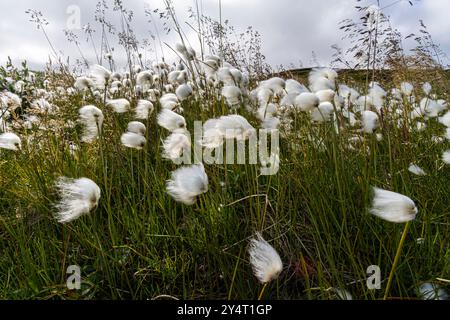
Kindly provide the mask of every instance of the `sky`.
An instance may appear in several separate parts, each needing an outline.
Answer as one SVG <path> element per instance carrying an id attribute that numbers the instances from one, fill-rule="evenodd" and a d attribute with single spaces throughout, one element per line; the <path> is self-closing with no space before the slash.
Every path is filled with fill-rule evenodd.
<path id="1" fill-rule="evenodd" d="M 346 42 L 342 40 L 343 34 L 338 27 L 340 21 L 347 18 L 357 18 L 357 13 L 354 7 L 358 4 L 355 0 L 221 0 L 222 21 L 227 20 L 239 31 L 243 31 L 247 26 L 251 26 L 262 35 L 262 52 L 266 57 L 266 61 L 275 68 L 280 65 L 302 67 L 319 65 L 326 66 L 330 64 L 332 52 L 331 45 L 336 44 L 342 47 L 346 47 Z M 41 69 L 49 59 L 50 47 L 43 34 L 30 20 L 30 16 L 24 12 L 28 9 L 34 9 L 42 12 L 49 23 L 45 28 L 49 39 L 57 51 L 72 61 L 80 57 L 75 46 L 67 41 L 63 31 L 68 25 L 75 26 L 77 21 L 73 13 L 79 10 L 80 26 L 90 23 L 93 28 L 99 25 L 93 20 L 96 0 L 1 0 L 0 5 L 0 12 L 4 13 L 0 21 L 0 64 L 4 64 L 9 55 L 15 64 L 25 59 L 33 69 Z M 423 20 L 434 39 L 446 53 L 450 51 L 450 20 L 448 16 L 450 9 L 450 0 L 413 0 L 413 7 L 405 0 L 380 0 L 380 7 L 387 7 L 382 11 L 390 17 L 393 25 L 405 36 L 419 31 L 419 19 Z M 132 25 L 138 39 L 148 38 L 149 31 L 154 31 L 154 27 L 144 14 L 145 8 L 155 9 L 164 7 L 163 0 L 122 0 L 125 6 L 134 11 L 134 19 Z M 219 20 L 219 0 L 197 0 L 204 14 Z M 180 21 L 188 20 L 188 7 L 194 7 L 196 0 L 173 0 L 177 16 Z M 94 49 L 85 41 L 83 31 L 75 27 L 72 31 L 80 37 L 81 50 L 90 63 L 95 63 Z M 165 35 L 162 26 L 162 20 L 154 19 L 162 40 L 172 45 L 178 40 L 175 34 Z M 186 24 L 182 23 L 183 29 L 193 46 L 197 48 L 195 35 Z M 107 18 L 119 28 L 119 20 L 111 5 Z M 114 57 L 118 64 L 124 62 L 124 55 L 116 43 Z M 363 5 L 376 4 L 376 1 L 362 0 Z M 168 47 L 164 46 L 165 54 L 175 56 Z M 95 32 L 94 39 L 99 41 L 99 32 Z M 312 51 L 317 57 L 314 61 Z"/>

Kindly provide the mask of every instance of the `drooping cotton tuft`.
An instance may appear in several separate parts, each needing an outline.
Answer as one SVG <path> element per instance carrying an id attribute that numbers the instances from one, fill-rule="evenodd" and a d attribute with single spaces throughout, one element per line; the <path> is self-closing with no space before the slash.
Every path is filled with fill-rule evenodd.
<path id="1" fill-rule="evenodd" d="M 271 281 L 276 279 L 279 275 L 283 269 L 283 265 L 280 257 L 276 250 L 265 240 L 263 238 L 260 233 L 256 233 L 256 237 L 250 240 L 249 253 L 250 264 L 251 264 L 254 274 L 259 281 L 264 284 Z"/>
<path id="2" fill-rule="evenodd" d="M 196 197 L 201 194 L 207 192 L 208 188 L 208 179 L 203 164 L 187 166 L 177 169 L 171 173 L 171 179 L 167 181 L 167 192 L 177 201 L 187 205 L 191 205 L 194 204 Z"/>
<path id="3" fill-rule="evenodd" d="M 157 123 L 162 127 L 172 132 L 176 130 L 182 129 L 186 129 L 186 122 L 184 117 L 168 109 L 164 109 L 158 114 L 157 119 Z"/>
<path id="4" fill-rule="evenodd" d="M 401 194 L 374 187 L 373 186 L 374 197 L 372 202 L 372 206 L 370 209 L 370 213 L 383 219 L 392 222 L 397 223 L 401 223 L 413 220 L 418 212 L 418 210 L 413 201 L 408 197 Z"/>
<path id="5" fill-rule="evenodd" d="M 188 84 L 183 84 L 179 86 L 178 86 L 175 92 L 178 99 L 180 101 L 186 100 L 193 92 L 192 87 Z"/>
<path id="6" fill-rule="evenodd" d="M 6 149 L 16 151 L 20 149 L 21 147 L 21 139 L 15 134 L 11 132 L 7 132 L 0 135 L 0 148 L 2 149 Z"/>
<path id="7" fill-rule="evenodd" d="M 119 99 L 107 100 L 106 105 L 107 107 L 111 107 L 116 113 L 123 113 L 127 112 L 130 108 L 130 104 L 128 100 L 123 98 Z"/>
<path id="8" fill-rule="evenodd" d="M 57 180 L 56 186 L 61 200 L 56 205 L 57 212 L 54 215 L 58 222 L 63 223 L 70 222 L 88 213 L 98 206 L 98 204 L 100 197 L 100 189 L 95 182 L 87 178 L 73 179 L 62 177 Z"/>
<path id="9" fill-rule="evenodd" d="M 427 175 L 426 174 L 426 172 L 421 168 L 415 164 L 410 164 L 409 168 L 408 166 L 408 171 L 416 175 L 423 176 Z"/>
<path id="10" fill-rule="evenodd" d="M 98 65 L 93 65 L 92 67 L 91 65 L 89 77 L 91 78 L 94 85 L 96 89 L 105 89 L 105 88 L 111 77 L 111 72 L 102 66 Z"/>
<path id="11" fill-rule="evenodd" d="M 148 118 L 151 113 L 153 112 L 154 108 L 153 104 L 149 101 L 140 99 L 137 103 L 137 105 L 135 109 L 135 118 L 143 120 Z"/>
<path id="12" fill-rule="evenodd" d="M 191 142 L 188 135 L 185 133 L 173 132 L 164 140 L 163 145 L 163 158 L 174 160 L 180 158 L 184 152 L 187 152 L 191 147 Z"/>
<path id="13" fill-rule="evenodd" d="M 129 148 L 133 148 L 139 150 L 140 150 L 145 146 L 146 142 L 146 138 L 144 137 L 146 130 L 146 129 L 145 125 L 140 122 L 136 121 L 133 121 L 128 123 L 127 130 L 128 131 L 121 135 L 121 141 L 123 145 Z"/>
<path id="14" fill-rule="evenodd" d="M 144 124 L 138 121 L 132 121 L 128 123 L 127 130 L 129 132 L 135 133 L 137 134 L 144 135 L 146 131 L 146 128 Z"/>
<path id="15" fill-rule="evenodd" d="M 450 164 L 450 150 L 447 150 L 443 152 L 442 157 L 443 162 L 447 164 Z"/>
<path id="16" fill-rule="evenodd" d="M 314 109 L 319 106 L 320 101 L 318 97 L 313 93 L 309 92 L 305 92 L 300 94 L 295 98 L 294 102 L 294 106 L 300 110 L 305 112 L 310 111 Z"/>
<path id="17" fill-rule="evenodd" d="M 144 147 L 146 143 L 146 139 L 143 135 L 131 132 L 127 132 L 121 135 L 121 142 L 125 147 L 132 148 L 139 150 L 140 150 Z"/>
<path id="18" fill-rule="evenodd" d="M 88 105 L 83 107 L 79 109 L 79 120 L 83 125 L 83 134 L 81 138 L 81 142 L 91 142 L 95 140 L 98 136 L 101 129 L 104 118 L 102 111 L 98 108 L 92 105 Z"/>
<path id="19" fill-rule="evenodd" d="M 224 86 L 222 89 L 222 95 L 226 100 L 227 104 L 231 107 L 233 107 L 240 104 L 241 100 L 240 101 L 242 93 L 239 87 L 232 85 L 227 85 L 229 86 Z"/>
<path id="20" fill-rule="evenodd" d="M 375 112 L 367 110 L 366 111 L 362 111 L 361 115 L 362 125 L 362 131 L 366 133 L 373 133 L 378 126 L 379 124 L 379 120 L 378 116 Z"/>

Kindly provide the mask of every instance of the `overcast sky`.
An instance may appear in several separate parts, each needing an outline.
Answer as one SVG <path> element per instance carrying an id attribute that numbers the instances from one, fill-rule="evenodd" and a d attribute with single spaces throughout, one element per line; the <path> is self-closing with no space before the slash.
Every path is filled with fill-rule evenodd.
<path id="1" fill-rule="evenodd" d="M 338 22 L 344 19 L 356 17 L 355 0 L 222 0 L 222 19 L 227 20 L 239 30 L 243 30 L 248 26 L 252 26 L 261 33 L 263 42 L 262 50 L 270 64 L 275 67 L 281 64 L 299 66 L 300 62 L 306 67 L 315 64 L 312 59 L 312 50 L 317 56 L 318 62 L 322 65 L 328 65 L 332 55 L 331 45 L 336 44 L 343 46 L 342 33 L 338 28 Z M 26 59 L 33 68 L 41 68 L 48 59 L 50 50 L 44 36 L 29 19 L 25 11 L 30 8 L 42 11 L 49 24 L 46 28 L 49 37 L 56 49 L 71 57 L 72 61 L 79 57 L 75 47 L 67 42 L 63 31 L 66 27 L 69 16 L 67 12 L 69 6 L 76 5 L 80 8 L 81 27 L 89 22 L 94 27 L 98 26 L 93 20 L 96 0 L 1 0 L 0 10 L 3 14 L 0 20 L 0 63 L 4 64 L 8 55 L 16 62 Z M 450 0 L 412 0 L 415 6 L 411 6 L 404 0 L 383 10 L 391 18 L 394 27 L 399 29 L 405 35 L 418 31 L 419 19 L 424 21 L 435 40 L 445 52 L 450 52 L 450 20 L 448 16 L 450 11 Z M 148 30 L 154 30 L 144 13 L 146 6 L 152 9 L 163 8 L 163 0 L 123 0 L 126 6 L 135 12 L 133 27 L 139 39 L 148 38 Z M 187 8 L 194 6 L 195 0 L 173 0 L 179 20 L 187 20 Z M 197 0 L 203 6 L 203 13 L 217 19 L 219 18 L 218 0 Z M 83 44 L 82 49 L 91 64 L 95 62 L 93 49 L 84 42 L 85 38 L 81 31 L 75 30 Z M 177 42 L 175 35 L 168 36 L 160 29 L 164 41 L 171 43 Z M 107 17 L 113 22 L 119 22 L 111 7 Z M 182 25 L 190 40 L 195 38 L 186 25 Z M 381 0 L 381 8 L 397 1 L 393 0 Z M 117 48 L 115 59 L 123 61 L 123 56 Z M 366 0 L 363 4 L 377 3 Z M 158 20 L 159 29 L 162 26 Z"/>

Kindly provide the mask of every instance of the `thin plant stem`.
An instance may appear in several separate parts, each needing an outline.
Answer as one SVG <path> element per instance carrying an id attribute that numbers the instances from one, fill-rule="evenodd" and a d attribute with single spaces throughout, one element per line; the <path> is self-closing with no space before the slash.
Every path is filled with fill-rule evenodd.
<path id="1" fill-rule="evenodd" d="M 384 297 L 383 299 L 386 300 L 388 296 L 391 285 L 393 280 L 394 274 L 400 258 L 401 253 L 411 222 L 409 222 L 411 221 L 407 222 L 403 230 L 403 232 L 400 240 L 394 260 L 390 273 L 387 285 L 385 290 Z"/>

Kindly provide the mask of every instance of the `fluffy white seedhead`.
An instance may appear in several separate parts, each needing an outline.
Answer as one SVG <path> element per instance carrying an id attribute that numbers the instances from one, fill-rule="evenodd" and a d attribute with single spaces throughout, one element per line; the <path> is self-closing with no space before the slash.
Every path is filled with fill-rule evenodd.
<path id="1" fill-rule="evenodd" d="M 217 119 L 212 119 L 207 121 L 204 126 L 205 133 L 211 129 L 215 129 L 218 130 L 223 138 L 228 139 L 246 140 L 255 133 L 255 129 L 251 125 L 245 118 L 239 115 L 230 115 L 226 116 L 222 116 Z"/>
<path id="2" fill-rule="evenodd" d="M 432 88 L 431 84 L 429 82 L 425 82 L 422 86 L 422 89 L 424 93 L 428 96 L 431 92 Z"/>
<path id="3" fill-rule="evenodd" d="M 432 118 L 438 117 L 440 113 L 446 110 L 447 108 L 447 102 L 444 100 L 434 100 L 427 98 L 423 98 L 420 102 L 420 107 L 423 112 L 427 117 Z"/>
<path id="4" fill-rule="evenodd" d="M 176 130 L 182 129 L 186 129 L 186 122 L 184 117 L 168 109 L 162 109 L 160 113 L 158 114 L 157 119 L 157 123 L 162 127 L 172 132 Z"/>
<path id="5" fill-rule="evenodd" d="M 370 213 L 379 217 L 385 220 L 396 223 L 401 223 L 409 221 L 414 219 L 418 212 L 418 210 L 413 201 L 408 197 L 401 194 L 374 187 L 373 189 L 374 195 L 372 203 L 372 207 L 370 209 Z"/>
<path id="6" fill-rule="evenodd" d="M 362 131 L 366 133 L 372 133 L 378 128 L 379 124 L 379 120 L 378 116 L 375 112 L 366 110 L 367 111 L 362 111 L 361 115 L 362 125 Z"/>
<path id="7" fill-rule="evenodd" d="M 316 68 L 311 71 L 308 78 L 311 91 L 315 92 L 328 89 L 335 90 L 335 81 L 338 75 L 334 70 L 327 68 Z"/>
<path id="8" fill-rule="evenodd" d="M 184 133 L 174 132 L 167 137 L 163 143 L 163 157 L 167 159 L 175 160 L 181 157 L 183 153 L 191 149 L 191 141 L 188 135 Z"/>
<path id="9" fill-rule="evenodd" d="M 7 132 L 0 135 L 0 148 L 5 149 L 16 151 L 20 149 L 21 147 L 21 139 L 15 134 L 11 132 Z"/>
<path id="10" fill-rule="evenodd" d="M 94 85 L 96 89 L 105 89 L 105 87 L 111 78 L 111 72 L 102 66 L 98 65 L 93 65 L 92 67 L 91 65 L 89 77 L 91 78 Z"/>
<path id="11" fill-rule="evenodd" d="M 178 86 L 175 92 L 178 99 L 180 101 L 186 100 L 193 92 L 192 87 L 188 84 L 183 84 L 179 86 Z"/>
<path id="12" fill-rule="evenodd" d="M 445 126 L 448 127 L 450 127 L 450 111 L 449 111 L 441 117 L 439 117 L 439 122 Z"/>
<path id="13" fill-rule="evenodd" d="M 345 289 L 337 288 L 333 288 L 333 290 L 337 296 L 340 300 L 353 300 L 353 298 L 350 292 Z"/>
<path id="14" fill-rule="evenodd" d="M 119 99 L 107 100 L 106 105 L 107 107 L 111 107 L 116 113 L 123 113 L 127 112 L 130 108 L 130 104 L 128 100 L 123 98 Z"/>
<path id="15" fill-rule="evenodd" d="M 450 164 L 450 150 L 447 150 L 443 152 L 442 157 L 443 162 L 447 164 Z"/>
<path id="16" fill-rule="evenodd" d="M 427 175 L 426 174 L 426 172 L 421 168 L 415 164 L 410 164 L 409 168 L 408 166 L 408 171 L 416 175 L 423 176 Z"/>
<path id="17" fill-rule="evenodd" d="M 400 91 L 401 89 L 402 94 L 408 97 L 412 95 L 414 88 L 412 84 L 408 82 L 402 82 L 400 86 Z"/>
<path id="18" fill-rule="evenodd" d="M 79 109 L 79 120 L 83 125 L 83 134 L 80 141 L 87 142 L 91 142 L 95 140 L 98 136 L 101 129 L 104 118 L 102 111 L 98 108 L 92 105 L 88 105 L 83 107 Z"/>
<path id="19" fill-rule="evenodd" d="M 146 70 L 139 72 L 136 76 L 136 84 L 140 86 L 142 88 L 144 92 L 151 88 L 151 87 L 153 83 L 153 74 L 152 72 L 148 70 Z"/>
<path id="20" fill-rule="evenodd" d="M 60 201 L 56 205 L 57 212 L 54 214 L 57 221 L 61 223 L 66 223 L 74 220 L 88 213 L 98 206 L 98 204 L 100 197 L 100 189 L 95 182 L 87 178 L 73 179 L 62 177 L 57 180 L 56 187 L 60 197 Z"/>
<path id="21" fill-rule="evenodd" d="M 264 284 L 273 280 L 277 278 L 282 271 L 283 265 L 280 257 L 275 249 L 265 240 L 263 238 L 260 233 L 256 233 L 256 237 L 250 240 L 249 253 L 250 263 L 252 267 L 254 274 L 259 281 Z"/>
<path id="22" fill-rule="evenodd" d="M 142 123 L 138 121 L 131 121 L 133 122 L 129 122 L 127 128 L 128 132 L 129 132 L 141 135 L 145 135 L 146 129 L 145 125 Z"/>
<path id="23" fill-rule="evenodd" d="M 77 90 L 82 92 L 93 88 L 94 86 L 93 80 L 87 77 L 83 76 L 77 78 L 74 84 L 74 88 Z"/>
<path id="24" fill-rule="evenodd" d="M 323 102 L 319 104 L 318 108 L 316 108 L 312 111 L 311 116 L 312 121 L 317 122 L 326 122 L 331 120 L 334 112 L 334 108 L 331 102 Z"/>
<path id="25" fill-rule="evenodd" d="M 447 300 L 449 297 L 446 291 L 441 287 L 435 284 L 431 283 L 424 283 L 419 287 L 418 292 L 419 297 L 423 300 Z"/>
<path id="26" fill-rule="evenodd" d="M 320 102 L 333 102 L 335 96 L 335 92 L 334 91 L 330 89 L 325 89 L 327 90 L 320 90 L 316 92 L 315 93 L 319 99 Z"/>
<path id="27" fill-rule="evenodd" d="M 297 81 L 293 79 L 289 79 L 285 81 L 285 89 L 288 94 L 294 93 L 296 94 L 300 94 L 304 92 L 309 92 L 308 88 L 302 84 Z"/>
<path id="28" fill-rule="evenodd" d="M 227 85 L 222 88 L 222 93 L 221 91 L 222 96 L 226 99 L 227 104 L 232 107 L 240 104 L 241 101 L 241 97 L 242 93 L 240 88 L 236 86 L 232 85 Z"/>
<path id="29" fill-rule="evenodd" d="M 305 92 L 300 94 L 295 98 L 294 102 L 294 106 L 302 111 L 310 111 L 314 109 L 319 106 L 320 101 L 316 94 L 308 92 Z"/>
<path id="30" fill-rule="evenodd" d="M 140 150 L 144 147 L 146 143 L 146 139 L 143 135 L 131 132 L 127 132 L 121 135 L 121 142 L 125 147 L 132 148 L 139 150 Z"/>
<path id="31" fill-rule="evenodd" d="M 180 101 L 178 99 L 177 95 L 173 93 L 165 93 L 159 100 L 160 104 L 163 109 L 167 109 L 172 110 L 176 109 L 179 105 Z"/>
<path id="32" fill-rule="evenodd" d="M 154 111 L 154 108 L 153 103 L 147 100 L 139 100 L 135 109 L 135 118 L 143 120 L 148 118 L 150 114 Z"/>
<path id="33" fill-rule="evenodd" d="M 176 170 L 171 173 L 171 179 L 167 181 L 167 192 L 177 201 L 187 205 L 191 205 L 194 204 L 196 197 L 201 194 L 207 192 L 208 188 L 208 178 L 204 169 L 203 163 L 198 165 L 195 165 L 183 167 Z"/>
<path id="34" fill-rule="evenodd" d="M 383 107 L 387 93 L 378 83 L 371 83 L 368 96 L 370 99 L 370 103 L 378 110 L 379 110 Z"/>

